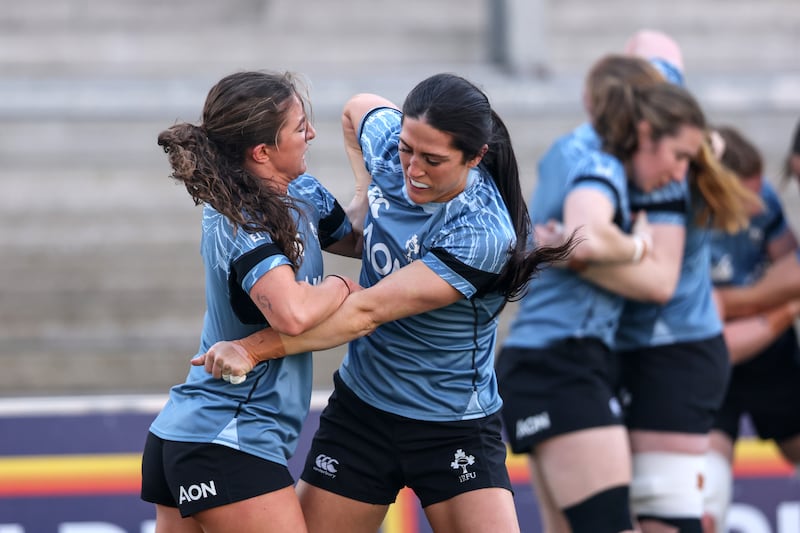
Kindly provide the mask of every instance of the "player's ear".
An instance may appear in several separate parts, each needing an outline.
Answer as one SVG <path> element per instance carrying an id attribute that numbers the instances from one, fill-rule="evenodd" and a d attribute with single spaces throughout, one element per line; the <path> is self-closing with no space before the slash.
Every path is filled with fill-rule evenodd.
<path id="1" fill-rule="evenodd" d="M 256 163 L 262 164 L 269 161 L 269 151 L 267 146 L 264 142 L 248 149 L 247 155 Z"/>
<path id="2" fill-rule="evenodd" d="M 479 153 L 479 154 L 472 158 L 471 160 L 467 161 L 467 165 L 469 168 L 473 168 L 477 166 L 488 151 L 488 145 L 484 144 Z"/>

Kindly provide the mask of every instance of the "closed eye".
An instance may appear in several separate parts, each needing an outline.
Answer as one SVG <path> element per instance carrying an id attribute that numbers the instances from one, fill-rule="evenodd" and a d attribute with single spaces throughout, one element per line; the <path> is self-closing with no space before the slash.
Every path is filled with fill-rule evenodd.
<path id="1" fill-rule="evenodd" d="M 423 154 L 422 157 L 426 164 L 435 167 L 440 165 L 443 161 L 437 159 L 433 159 L 431 156 Z M 405 154 L 413 154 L 413 151 L 409 148 L 402 145 L 398 145 L 398 151 Z"/>

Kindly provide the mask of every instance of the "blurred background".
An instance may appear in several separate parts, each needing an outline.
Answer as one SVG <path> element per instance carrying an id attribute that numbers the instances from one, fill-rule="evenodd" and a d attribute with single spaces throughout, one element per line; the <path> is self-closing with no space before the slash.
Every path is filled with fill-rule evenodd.
<path id="1" fill-rule="evenodd" d="M 483 87 L 511 130 L 528 194 L 536 183 L 536 161 L 554 138 L 583 121 L 580 97 L 583 74 L 599 55 L 620 51 L 629 34 L 643 27 L 665 30 L 679 42 L 685 55 L 687 84 L 702 103 L 712 123 L 737 126 L 763 150 L 769 179 L 776 183 L 800 112 L 800 2 L 793 0 L 415 0 L 34 0 L 0 0 L 0 396 L 137 392 L 162 393 L 185 377 L 189 358 L 196 352 L 205 305 L 199 243 L 201 208 L 194 207 L 185 189 L 171 182 L 165 156 L 156 145 L 156 134 L 177 121 L 197 121 L 208 89 L 223 75 L 242 69 L 292 70 L 304 74 L 310 84 L 317 135 L 308 154 L 309 169 L 346 204 L 353 188 L 339 129 L 340 106 L 354 92 L 375 91 L 398 102 L 420 79 L 441 70 L 462 74 Z M 335 349 L 316 354 L 315 386 L 326 390 L 344 351 Z M 795 183 L 778 189 L 796 231 L 800 229 L 800 201 Z M 327 255 L 327 271 L 357 275 L 358 262 Z M 504 311 L 502 333 L 515 308 Z"/>

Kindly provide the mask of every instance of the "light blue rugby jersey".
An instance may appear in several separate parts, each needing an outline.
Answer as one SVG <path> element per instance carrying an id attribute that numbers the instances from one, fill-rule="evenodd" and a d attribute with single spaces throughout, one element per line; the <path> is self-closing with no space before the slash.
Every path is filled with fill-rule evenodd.
<path id="1" fill-rule="evenodd" d="M 494 372 L 494 353 L 498 320 L 493 316 L 503 304 L 504 298 L 497 293 L 475 296 L 478 291 L 494 280 L 505 264 L 516 237 L 510 217 L 493 180 L 482 168 L 471 170 L 465 190 L 449 202 L 418 205 L 408 200 L 397 148 L 401 124 L 401 112 L 388 108 L 379 108 L 369 113 L 360 124 L 359 137 L 366 166 L 372 176 L 369 192 L 370 208 L 365 221 L 363 261 L 360 282 L 365 287 L 372 286 L 389 274 L 416 260 L 420 260 L 464 295 L 464 299 L 445 307 L 381 325 L 370 335 L 352 341 L 340 368 L 340 377 L 362 400 L 383 411 L 418 420 L 451 421 L 484 417 L 499 410 L 502 406 Z"/>
<path id="2" fill-rule="evenodd" d="M 622 297 L 583 279 L 572 270 L 564 268 L 550 268 L 543 271 L 525 294 L 504 343 L 504 347 L 542 348 L 567 338 L 597 338 L 610 347 L 624 301 Z M 563 205 L 567 196 L 575 189 L 590 187 L 604 193 L 615 208 L 615 222 L 624 231 L 629 231 L 631 222 L 628 204 L 627 181 L 624 169 L 616 158 L 600 150 L 600 140 L 589 124 L 584 124 L 556 141 L 539 163 L 537 187 L 530 202 L 531 218 L 534 223 L 544 223 L 550 219 L 563 221 Z"/>
<path id="3" fill-rule="evenodd" d="M 764 210 L 751 218 L 747 228 L 733 235 L 718 230 L 712 231 L 711 250 L 712 280 L 714 284 L 722 286 L 727 285 L 741 286 L 750 285 L 761 277 L 770 260 L 767 247 L 775 239 L 784 235 L 788 228 L 779 198 L 772 186 L 763 179 L 760 196 L 764 204 Z"/>
<path id="4" fill-rule="evenodd" d="M 646 210 L 650 224 L 673 224 L 685 226 L 686 232 L 685 242 L 679 280 L 674 294 L 670 301 L 664 305 L 627 300 L 616 338 L 616 348 L 623 351 L 670 344 L 703 340 L 716 336 L 722 332 L 722 326 L 712 299 L 712 287 L 710 273 L 710 230 L 696 226 L 687 179 L 680 182 L 673 182 L 648 194 L 631 187 L 629 192 L 632 211 Z"/>
<path id="5" fill-rule="evenodd" d="M 149 429 L 163 439 L 188 442 L 212 442 L 228 446 L 285 465 L 296 448 L 298 436 L 308 412 L 312 385 L 312 362 L 310 352 L 258 364 L 249 374 L 244 384 L 234 385 L 214 378 L 201 367 L 191 367 L 185 383 L 172 387 L 166 404 Z M 291 264 L 266 233 L 249 233 L 240 229 L 234 233 L 228 220 L 207 204 L 203 211 L 201 251 L 205 267 L 207 307 L 198 355 L 204 353 L 217 341 L 242 338 L 266 326 L 266 321 L 248 295 L 259 278 L 274 267 Z M 320 244 L 327 246 L 351 232 L 351 226 L 342 209 L 329 192 L 313 176 L 301 175 L 289 185 L 288 192 L 305 214 L 298 219 L 298 230 L 304 243 L 303 260 L 295 279 L 317 284 L 323 277 L 323 261 Z"/>

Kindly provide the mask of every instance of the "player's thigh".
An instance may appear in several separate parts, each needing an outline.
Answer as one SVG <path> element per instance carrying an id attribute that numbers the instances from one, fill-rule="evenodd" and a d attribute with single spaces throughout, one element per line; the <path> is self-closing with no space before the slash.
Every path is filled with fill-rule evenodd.
<path id="1" fill-rule="evenodd" d="M 427 506 L 424 511 L 435 533 L 481 533 L 489 531 L 500 533 L 515 533 L 520 531 L 512 493 L 508 490 L 503 488 L 486 488 L 463 493 L 441 502 Z"/>
<path id="2" fill-rule="evenodd" d="M 342 496 L 299 480 L 297 487 L 297 492 L 304 515 L 309 533 L 375 533 L 380 526 L 388 510 L 388 505 L 375 504 L 363 502 Z"/>
<path id="3" fill-rule="evenodd" d="M 533 488 L 542 526 L 542 530 L 548 533 L 570 533 L 570 527 L 563 512 L 557 506 L 536 458 L 535 454 L 529 455 L 529 467 L 531 479 L 531 484 Z"/>
<path id="4" fill-rule="evenodd" d="M 627 432 L 623 426 L 615 425 L 588 429 L 561 435 L 548 440 L 537 446 L 535 452 L 540 471 L 557 506 L 562 509 L 581 501 L 593 494 L 610 488 L 629 484 L 631 479 L 631 454 L 629 449 Z M 597 451 L 603 450 L 600 456 Z"/>
<path id="5" fill-rule="evenodd" d="M 173 507 L 156 504 L 156 520 L 155 533 L 204 533 L 199 523 L 191 517 L 182 517 L 177 507 Z"/>
<path id="6" fill-rule="evenodd" d="M 209 509 L 195 514 L 194 518 L 201 524 L 205 533 L 279 533 L 290 532 L 303 533 L 307 531 L 303 514 L 294 487 L 287 487 L 282 489 L 225 505 Z"/>
<path id="7" fill-rule="evenodd" d="M 717 430 L 712 430 L 709 435 L 709 450 L 717 453 L 726 459 L 729 463 L 733 463 L 734 442 L 726 432 Z"/>

